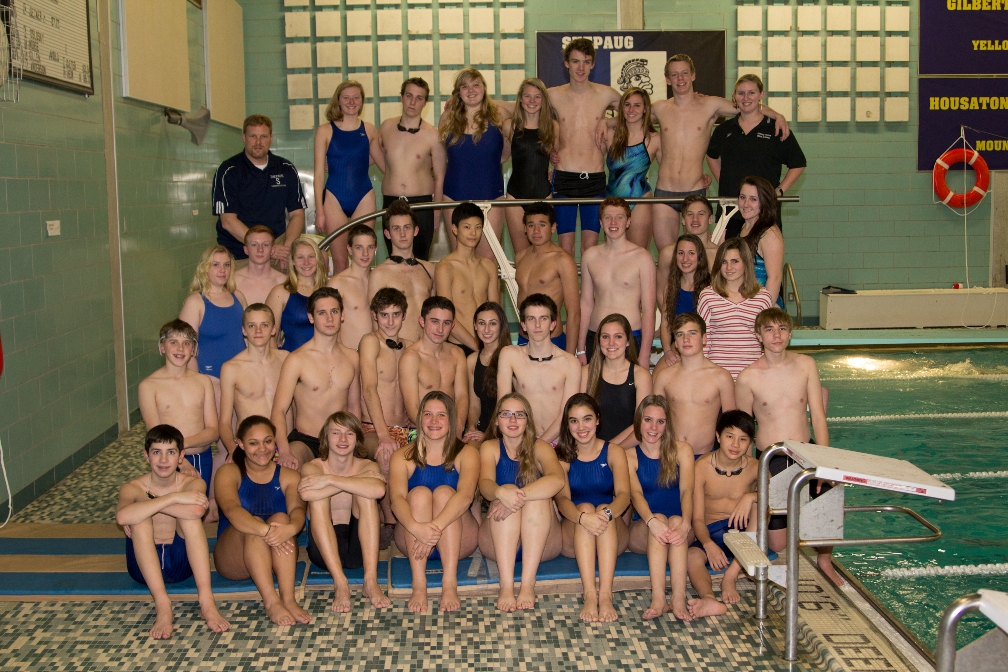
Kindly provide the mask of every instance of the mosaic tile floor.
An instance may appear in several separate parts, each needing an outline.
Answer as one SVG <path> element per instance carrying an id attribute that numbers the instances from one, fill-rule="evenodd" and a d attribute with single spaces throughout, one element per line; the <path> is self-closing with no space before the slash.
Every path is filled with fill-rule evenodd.
<path id="1" fill-rule="evenodd" d="M 740 582 L 742 601 L 723 616 L 684 624 L 668 618 L 645 622 L 639 618 L 649 601 L 649 591 L 619 592 L 615 603 L 621 619 L 614 624 L 586 625 L 578 621 L 579 595 L 542 595 L 535 610 L 517 615 L 497 613 L 490 597 L 464 597 L 460 613 L 441 614 L 434 599 L 430 615 L 410 614 L 401 600 L 385 611 L 375 611 L 358 593 L 350 615 L 329 613 L 331 590 L 307 590 L 304 606 L 316 619 L 310 626 L 279 628 L 267 621 L 257 601 L 222 601 L 219 607 L 233 628 L 220 636 L 205 629 L 194 602 L 175 603 L 176 635 L 168 643 L 150 641 L 146 634 L 154 619 L 154 608 L 148 602 L 104 600 L 85 602 L 0 602 L 0 670 L 234 670 L 238 669 L 471 670 L 788 670 L 910 670 L 882 637 L 803 561 L 803 593 L 816 592 L 817 600 L 803 600 L 802 613 L 836 608 L 836 616 L 818 613 L 801 625 L 802 660 L 792 666 L 779 658 L 784 638 L 778 602 L 762 629 L 752 617 L 754 593 L 749 582 Z M 13 518 L 34 536 L 53 524 L 54 536 L 64 536 L 70 524 L 112 524 L 118 484 L 146 470 L 141 456 L 143 428 L 140 424 Z"/>

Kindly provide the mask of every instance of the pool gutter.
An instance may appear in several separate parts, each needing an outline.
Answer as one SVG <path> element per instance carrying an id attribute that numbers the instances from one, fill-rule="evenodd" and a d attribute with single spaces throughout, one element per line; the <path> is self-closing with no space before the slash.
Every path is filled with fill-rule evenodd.
<path id="1" fill-rule="evenodd" d="M 912 649 L 926 660 L 933 668 L 936 664 L 935 654 L 897 617 L 883 604 L 878 600 L 870 590 L 866 587 L 848 570 L 840 563 L 834 560 L 833 567 L 837 571 L 853 590 L 857 592 L 880 617 L 899 634 Z"/>

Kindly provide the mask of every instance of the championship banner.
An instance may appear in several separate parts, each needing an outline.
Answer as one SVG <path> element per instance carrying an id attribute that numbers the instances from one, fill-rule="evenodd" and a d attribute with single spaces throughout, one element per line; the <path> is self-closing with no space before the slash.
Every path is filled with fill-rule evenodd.
<path id="1" fill-rule="evenodd" d="M 919 75 L 1008 74 L 1008 0 L 920 0 L 920 38 Z"/>
<path id="2" fill-rule="evenodd" d="M 1004 122 L 1008 114 L 1008 79 L 994 78 L 973 79 L 955 78 L 919 78 L 918 171 L 931 171 L 936 161 L 959 136 L 961 126 L 970 126 L 965 131 L 966 139 L 983 157 L 991 170 L 1008 170 L 1008 141 L 1001 136 L 1008 136 L 1008 129 Z"/>
<path id="3" fill-rule="evenodd" d="M 684 53 L 690 56 L 696 68 L 695 92 L 725 97 L 725 31 L 609 31 L 587 32 L 537 31 L 537 75 L 549 88 L 569 83 L 568 71 L 564 66 L 563 50 L 572 39 L 583 37 L 593 40 L 596 50 L 595 64 L 588 79 L 593 82 L 608 85 L 622 92 L 631 87 L 638 87 L 648 91 L 652 101 L 669 98 L 663 70 L 667 59 L 674 54 Z"/>

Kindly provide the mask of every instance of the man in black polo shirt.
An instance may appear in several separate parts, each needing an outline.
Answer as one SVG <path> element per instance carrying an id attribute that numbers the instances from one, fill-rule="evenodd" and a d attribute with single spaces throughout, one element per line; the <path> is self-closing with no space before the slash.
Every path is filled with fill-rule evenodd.
<path id="1" fill-rule="evenodd" d="M 763 95 L 763 83 L 757 75 L 746 74 L 737 81 L 733 98 L 740 111 L 739 115 L 722 123 L 713 130 L 707 152 L 707 162 L 718 184 L 718 197 L 738 197 L 742 179 L 750 175 L 764 178 L 774 186 L 778 197 L 783 196 L 806 167 L 806 159 L 793 133 L 783 140 L 776 135 L 774 120 L 764 115 L 761 106 Z M 742 218 L 737 214 L 728 226 L 726 237 L 732 237 L 741 230 Z M 789 169 L 781 179 L 781 171 L 784 166 Z M 778 223 L 780 223 L 780 204 L 778 204 Z"/>
<path id="2" fill-rule="evenodd" d="M 278 240 L 272 247 L 271 257 L 281 271 L 285 271 L 289 255 L 289 246 L 304 230 L 306 201 L 295 166 L 289 161 L 273 154 L 269 150 L 272 138 L 272 121 L 264 115 L 251 115 L 243 121 L 244 151 L 224 161 L 217 170 L 213 181 L 212 196 L 214 211 L 219 217 L 216 226 L 218 243 L 229 249 L 234 257 L 239 260 L 248 258 L 243 249 L 243 240 L 249 227 L 260 224 L 270 228 Z M 278 241 L 283 236 L 283 245 Z"/>

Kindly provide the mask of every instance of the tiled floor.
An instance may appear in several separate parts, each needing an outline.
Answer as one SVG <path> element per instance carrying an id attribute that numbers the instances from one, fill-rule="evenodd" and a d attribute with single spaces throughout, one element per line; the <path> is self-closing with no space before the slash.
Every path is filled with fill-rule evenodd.
<path id="1" fill-rule="evenodd" d="M 259 669 L 452 670 L 668 670 L 908 670 L 886 641 L 807 563 L 803 563 L 803 591 L 802 658 L 796 666 L 780 660 L 784 636 L 779 602 L 762 628 L 752 617 L 754 593 L 747 581 L 740 584 L 742 601 L 723 616 L 684 624 L 667 617 L 647 622 L 639 618 L 649 601 L 649 591 L 619 592 L 616 603 L 621 620 L 609 625 L 583 625 L 578 619 L 579 595 L 542 595 L 535 610 L 517 614 L 498 614 L 490 597 L 464 597 L 461 612 L 441 614 L 434 599 L 430 615 L 409 614 L 403 601 L 395 601 L 391 609 L 376 611 L 358 594 L 350 615 L 330 613 L 331 590 L 307 590 L 304 606 L 316 619 L 310 626 L 273 627 L 256 601 L 222 601 L 221 610 L 233 629 L 220 635 L 209 632 L 200 620 L 195 602 L 175 603 L 177 635 L 168 642 L 152 642 L 146 635 L 155 615 L 149 602 L 104 600 L 85 602 L 0 602 L 0 670 L 255 670 Z M 136 427 L 14 518 L 26 535 L 66 536 L 68 525 L 87 523 L 85 537 L 113 522 L 118 485 L 146 469 L 142 457 L 142 426 Z M 25 556 L 8 556 L 6 564 Z"/>

